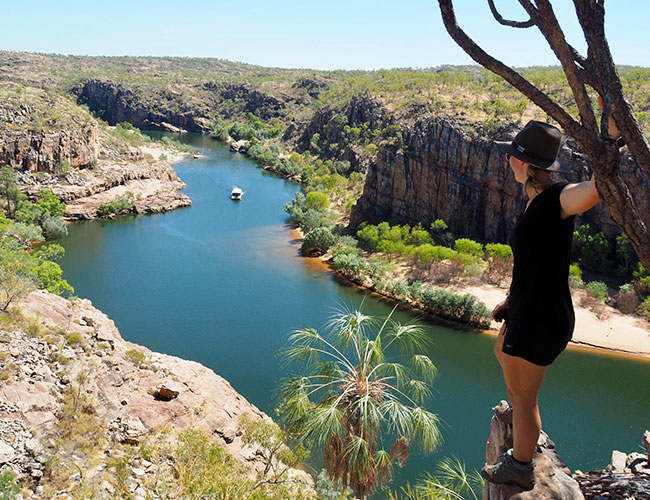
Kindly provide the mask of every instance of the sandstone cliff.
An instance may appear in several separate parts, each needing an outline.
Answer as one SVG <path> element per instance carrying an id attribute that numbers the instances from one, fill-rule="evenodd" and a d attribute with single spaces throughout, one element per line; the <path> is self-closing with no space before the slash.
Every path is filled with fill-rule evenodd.
<path id="1" fill-rule="evenodd" d="M 380 149 L 376 161 L 370 165 L 363 194 L 353 209 L 351 220 L 352 228 L 364 220 L 374 221 L 383 220 L 413 224 L 420 222 L 426 225 L 438 218 L 445 219 L 453 233 L 484 241 L 505 242 L 519 214 L 525 206 L 525 200 L 519 186 L 494 142 L 481 138 L 472 138 L 444 118 L 424 118 L 402 129 L 402 145 Z M 623 159 L 622 172 L 642 213 L 650 222 L 650 202 L 646 194 L 650 188 L 632 167 L 631 159 Z M 560 158 L 574 169 L 567 180 L 574 182 L 589 179 L 591 170 L 583 157 L 569 142 Z M 620 232 L 609 216 L 605 206 L 600 204 L 578 220 L 577 224 L 587 222 L 609 234 Z"/>
<path id="2" fill-rule="evenodd" d="M 79 169 L 91 166 L 99 157 L 99 130 L 96 122 L 79 108 L 73 109 L 74 104 L 61 97 L 52 97 L 36 89 L 21 90 L 15 85 L 5 84 L 1 87 L 0 104 L 0 165 L 7 164 L 34 172 L 54 172 L 56 166 L 63 162 L 68 162 L 71 167 Z"/>
<path id="3" fill-rule="evenodd" d="M 55 454 L 77 474 L 70 477 L 70 488 L 80 487 L 83 482 L 97 486 L 98 491 L 111 492 L 116 489 L 115 471 L 111 469 L 111 461 L 129 451 L 118 443 L 139 444 L 163 428 L 172 440 L 185 429 L 201 429 L 253 472 L 263 467 L 261 450 L 246 445 L 238 428 L 238 418 L 247 412 L 259 419 L 270 419 L 235 391 L 228 382 L 201 364 L 154 352 L 124 340 L 112 321 L 85 299 L 69 301 L 44 291 L 36 291 L 22 302 L 24 328 L 0 329 L 0 355 L 3 365 L 0 381 L 0 469 L 12 468 L 39 497 L 52 479 L 52 460 Z M 92 461 L 81 448 L 68 454 L 66 450 L 53 448 L 61 433 L 60 421 L 66 393 L 86 400 L 92 413 L 101 423 L 101 429 L 95 432 L 95 441 L 108 440 Z M 147 480 L 157 473 L 155 459 L 148 458 L 125 472 L 133 476 L 129 482 L 136 497 L 147 497 Z M 293 476 L 309 484 L 309 477 L 296 471 Z"/>

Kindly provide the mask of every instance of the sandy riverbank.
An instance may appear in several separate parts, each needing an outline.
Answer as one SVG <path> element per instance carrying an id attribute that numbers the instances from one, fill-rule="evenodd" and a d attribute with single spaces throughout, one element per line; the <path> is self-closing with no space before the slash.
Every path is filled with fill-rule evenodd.
<path id="1" fill-rule="evenodd" d="M 601 318 L 589 309 L 579 305 L 582 292 L 573 290 L 573 297 L 576 320 L 576 324 L 570 348 L 597 350 L 644 358 L 650 360 L 650 323 L 638 317 L 623 314 L 618 310 L 610 306 L 603 304 Z M 448 289 L 456 293 L 470 293 L 484 302 L 490 311 L 505 298 L 508 290 L 487 284 L 448 287 Z M 313 266 L 315 261 L 320 261 L 323 267 L 330 271 L 334 272 L 327 261 L 328 255 L 318 258 L 304 258 Z M 488 333 L 496 336 L 502 325 L 492 320 Z M 305 237 L 299 228 L 294 228 L 292 233 L 296 236 L 296 240 L 301 240 Z"/>
<path id="2" fill-rule="evenodd" d="M 601 349 L 650 358 L 650 323 L 638 317 L 623 314 L 611 306 L 603 305 L 605 319 L 599 319 L 592 311 L 579 305 L 579 296 L 582 291 L 574 291 L 573 295 L 576 323 L 571 345 Z M 507 290 L 490 285 L 484 284 L 451 289 L 456 292 L 470 293 L 478 297 L 491 310 L 506 297 Z M 495 335 L 502 325 L 492 320 L 491 329 Z"/>

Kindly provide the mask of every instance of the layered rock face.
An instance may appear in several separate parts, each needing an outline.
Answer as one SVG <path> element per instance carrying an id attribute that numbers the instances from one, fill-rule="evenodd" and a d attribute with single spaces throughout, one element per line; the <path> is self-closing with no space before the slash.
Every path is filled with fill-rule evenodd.
<path id="1" fill-rule="evenodd" d="M 87 105 L 93 111 L 100 114 L 109 124 L 113 125 L 124 122 L 128 122 L 139 128 L 151 130 L 162 130 L 177 131 L 181 129 L 194 132 L 201 132 L 208 131 L 211 122 L 209 118 L 207 105 L 198 108 L 187 103 L 177 102 L 179 97 L 169 90 L 160 90 L 157 95 L 147 95 L 146 99 L 138 94 L 135 90 L 110 81 L 94 79 L 80 83 L 73 91 L 79 102 Z"/>
<path id="2" fill-rule="evenodd" d="M 363 147 L 358 144 L 351 144 L 345 136 L 344 126 L 357 127 L 367 124 L 369 130 L 381 129 L 393 123 L 392 117 L 384 108 L 380 102 L 368 96 L 354 96 L 347 105 L 341 110 L 330 108 L 320 108 L 303 128 L 299 128 L 295 125 L 289 127 L 283 136 L 283 140 L 288 141 L 295 137 L 297 149 L 302 152 L 310 148 L 310 143 L 314 134 L 319 134 L 318 146 L 326 153 L 326 157 L 349 161 L 353 170 L 358 171 L 367 171 L 369 155 L 363 153 Z M 338 150 L 332 150 L 330 145 L 338 145 Z M 345 117 L 345 121 L 340 120 Z"/>
<path id="3" fill-rule="evenodd" d="M 525 198 L 503 156 L 492 140 L 472 139 L 445 119 L 424 118 L 402 129 L 402 147 L 380 148 L 376 162 L 370 165 L 363 194 L 353 209 L 350 225 L 354 228 L 364 220 L 376 221 L 385 220 L 400 223 L 415 224 L 420 221 L 427 226 L 437 218 L 443 218 L 455 234 L 483 241 L 506 242 L 518 216 L 525 207 Z M 633 196 L 646 220 L 650 220 L 649 185 L 638 173 L 630 159 L 624 158 L 621 165 L 622 174 L 632 191 Z M 569 142 L 562 152 L 560 159 L 570 165 L 573 171 L 566 179 L 573 183 L 590 178 L 590 169 L 582 154 Z M 599 204 L 576 221 L 576 226 L 587 222 L 609 235 L 620 232 L 603 204 Z"/>
<path id="4" fill-rule="evenodd" d="M 67 183 L 42 184 L 32 176 L 20 174 L 19 178 L 23 184 L 29 184 L 24 190 L 31 197 L 35 198 L 41 189 L 47 188 L 67 205 L 65 217 L 70 220 L 85 220 L 98 218 L 101 205 L 111 203 L 119 196 L 124 196 L 130 192 L 135 198 L 133 202 L 135 212 L 140 214 L 165 212 L 181 207 L 191 206 L 191 200 L 187 195 L 177 192 L 185 186 L 170 165 L 162 163 L 152 165 L 144 164 L 130 164 L 124 165 L 102 162 L 99 167 L 69 174 Z"/>
<path id="5" fill-rule="evenodd" d="M 77 130 L 72 128 L 50 133 L 40 132 L 30 130 L 12 132 L 8 131 L 0 134 L 0 165 L 7 164 L 34 172 L 44 172 L 53 173 L 59 163 L 67 161 L 71 167 L 78 169 L 89 167 L 97 160 L 100 150 L 98 125 L 95 123 Z M 13 116 L 6 121 L 10 123 L 16 123 Z M 25 113 L 31 113 L 29 106 L 25 106 Z M 0 113 L 0 122 L 4 117 Z"/>
<path id="6" fill-rule="evenodd" d="M 0 326 L 0 353 L 3 375 L 0 381 L 0 468 L 11 468 L 21 476 L 31 477 L 37 486 L 40 482 L 49 456 L 57 451 L 47 447 L 63 405 L 63 393 L 76 383 L 92 403 L 95 414 L 102 422 L 110 442 L 137 444 L 157 429 L 168 428 L 174 437 L 185 429 L 201 429 L 254 471 L 264 467 L 260 452 L 244 443 L 238 427 L 238 418 L 247 412 L 259 419 L 270 418 L 236 392 L 228 382 L 201 364 L 154 352 L 124 340 L 112 321 L 85 299 L 70 301 L 44 291 L 37 291 L 29 295 L 22 303 L 23 312 L 32 317 L 32 335 L 19 331 L 7 331 Z M 92 463 L 79 480 L 90 481 L 100 476 L 107 464 Z M 41 322 L 55 332 L 45 336 L 33 333 Z M 306 473 L 295 471 L 300 480 L 312 483 Z M 135 474 L 144 477 L 153 472 L 147 470 Z M 142 353 L 141 361 L 133 356 L 135 351 Z"/>
<path id="7" fill-rule="evenodd" d="M 276 97 L 241 84 L 207 82 L 200 86 L 175 88 L 171 86 L 164 88 L 147 88 L 144 92 L 136 86 L 117 83 L 109 80 L 91 79 L 78 84 L 72 91 L 79 103 L 84 104 L 112 125 L 123 122 L 128 122 L 139 128 L 150 130 L 208 132 L 217 114 L 217 110 L 225 116 L 238 113 L 254 113 L 265 120 L 285 115 L 287 103 L 296 100 L 290 96 Z"/>

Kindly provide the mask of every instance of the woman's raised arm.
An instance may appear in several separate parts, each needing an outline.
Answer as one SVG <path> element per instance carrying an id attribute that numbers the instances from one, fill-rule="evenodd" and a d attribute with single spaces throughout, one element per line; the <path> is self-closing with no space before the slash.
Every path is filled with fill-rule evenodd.
<path id="1" fill-rule="evenodd" d="M 561 217 L 564 218 L 582 213 L 596 205 L 601 200 L 595 185 L 595 180 L 593 176 L 591 180 L 579 183 L 568 184 L 562 191 L 560 195 Z"/>

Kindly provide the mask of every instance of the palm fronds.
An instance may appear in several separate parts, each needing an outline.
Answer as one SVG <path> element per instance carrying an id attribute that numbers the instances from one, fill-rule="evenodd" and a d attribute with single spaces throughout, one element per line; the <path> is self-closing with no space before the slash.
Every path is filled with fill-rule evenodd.
<path id="1" fill-rule="evenodd" d="M 324 462 L 330 478 L 352 488 L 358 498 L 364 498 L 381 482 L 392 476 L 393 461 L 403 466 L 408 456 L 410 442 L 425 451 L 432 451 L 441 441 L 438 416 L 419 406 L 431 395 L 431 385 L 437 374 L 436 368 L 423 350 L 427 340 L 424 330 L 414 323 L 403 325 L 392 320 L 392 313 L 382 320 L 365 315 L 361 311 L 343 308 L 327 323 L 327 334 L 322 334 L 312 328 L 301 328 L 290 333 L 288 346 L 281 353 L 287 364 L 299 367 L 302 374 L 284 381 L 279 388 L 280 406 L 278 412 L 294 437 L 324 449 Z M 386 431 L 397 433 L 397 439 L 388 453 L 382 445 L 382 433 Z M 399 349 L 401 362 L 387 359 L 389 345 L 392 351 Z"/>

